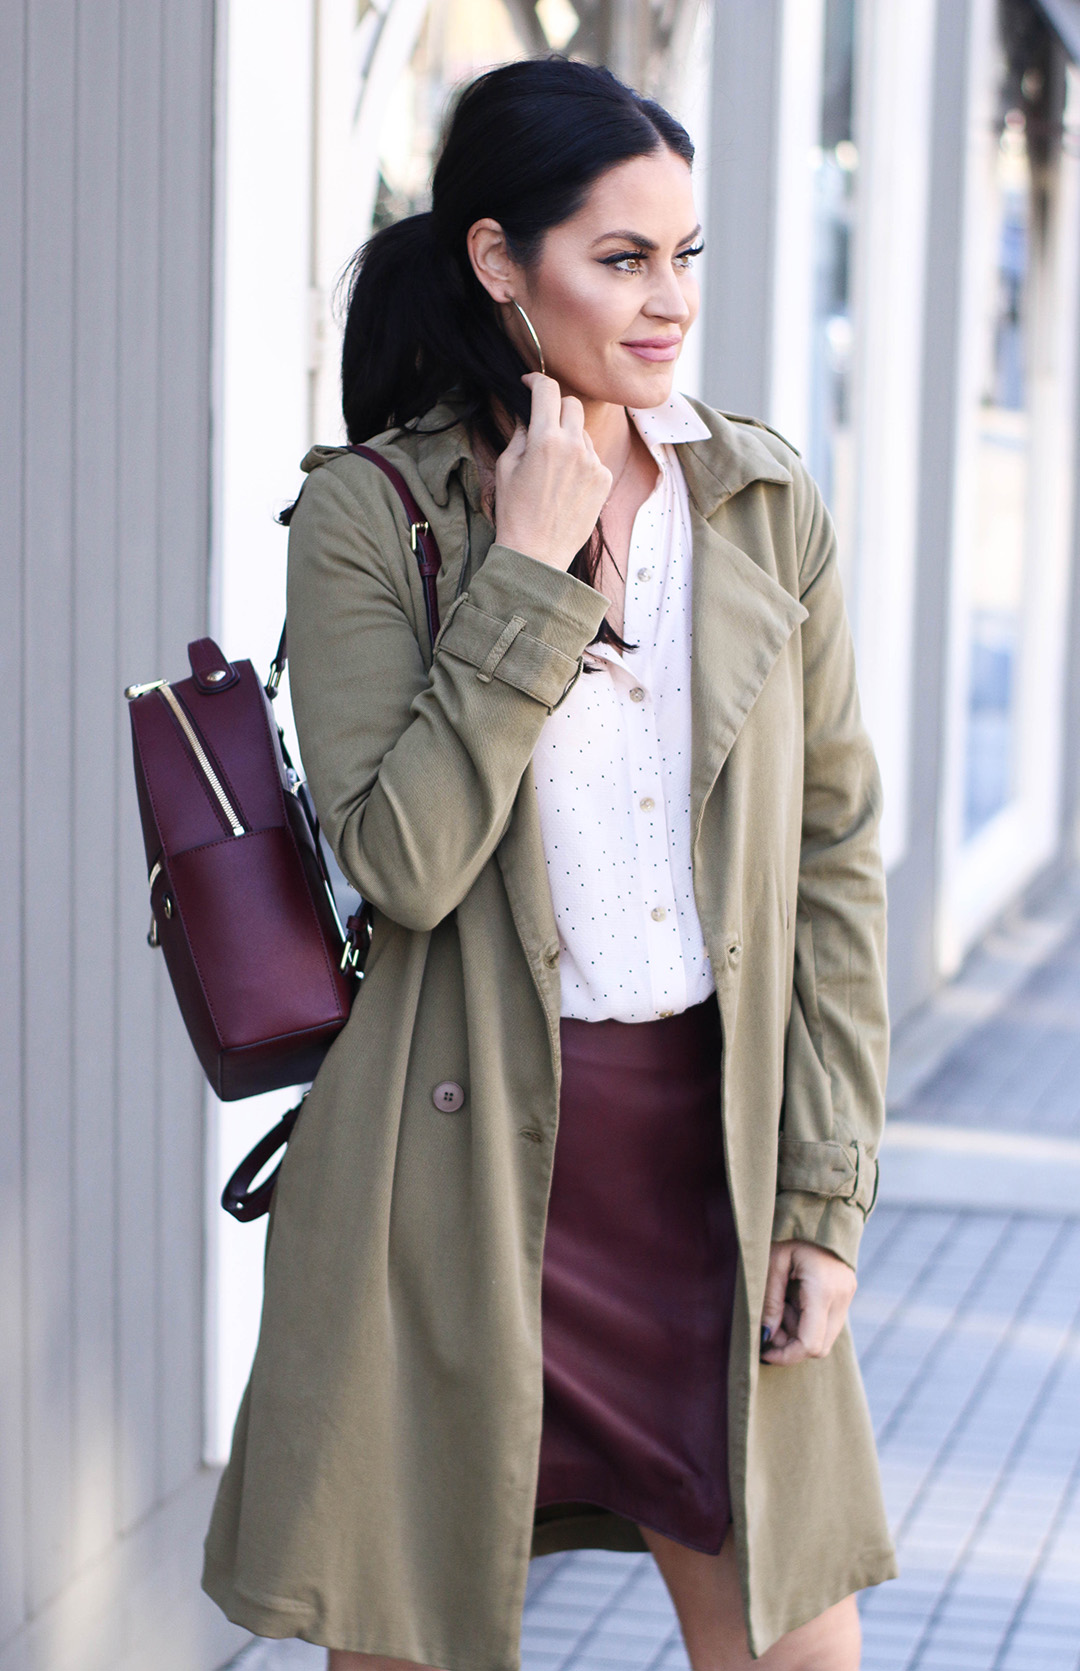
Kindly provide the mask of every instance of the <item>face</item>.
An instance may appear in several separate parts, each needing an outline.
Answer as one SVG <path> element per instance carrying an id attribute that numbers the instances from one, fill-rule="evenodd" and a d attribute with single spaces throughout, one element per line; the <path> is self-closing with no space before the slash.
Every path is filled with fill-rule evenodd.
<path id="1" fill-rule="evenodd" d="M 547 373 L 559 381 L 564 394 L 574 394 L 587 403 L 602 402 L 642 409 L 662 404 L 670 397 L 677 357 L 699 307 L 699 290 L 692 266 L 701 244 L 688 164 L 664 146 L 657 152 L 617 165 L 598 178 L 581 210 L 546 234 L 539 257 L 528 270 L 511 260 L 497 221 L 478 221 L 469 231 L 469 250 L 478 278 L 500 306 L 505 327 L 531 368 L 538 369 L 536 350 L 513 303 L 518 300 L 529 316 L 541 343 Z"/>

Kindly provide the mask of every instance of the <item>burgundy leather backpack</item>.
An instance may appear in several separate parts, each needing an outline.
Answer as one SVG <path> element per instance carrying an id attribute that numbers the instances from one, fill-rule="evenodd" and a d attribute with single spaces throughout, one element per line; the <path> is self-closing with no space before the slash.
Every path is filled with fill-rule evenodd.
<path id="1" fill-rule="evenodd" d="M 370 934 L 370 913 L 364 904 L 342 925 L 321 843 L 318 821 L 305 785 L 290 760 L 271 708 L 286 662 L 285 629 L 265 687 L 248 659 L 231 663 L 209 637 L 189 643 L 190 678 L 128 686 L 136 784 L 145 847 L 151 904 L 150 945 L 161 948 L 192 1044 L 217 1096 L 228 1101 L 311 1080 L 350 1012 Z M 437 543 L 398 470 L 369 447 L 351 448 L 374 463 L 393 483 L 408 515 L 410 543 L 419 564 L 432 647 L 439 628 L 435 578 L 441 563 Z M 296 1109 L 254 1150 L 231 1180 L 222 1203 L 239 1218 L 252 1218 L 267 1210 L 274 1179 L 250 1195 L 247 1188 L 290 1133 Z"/>

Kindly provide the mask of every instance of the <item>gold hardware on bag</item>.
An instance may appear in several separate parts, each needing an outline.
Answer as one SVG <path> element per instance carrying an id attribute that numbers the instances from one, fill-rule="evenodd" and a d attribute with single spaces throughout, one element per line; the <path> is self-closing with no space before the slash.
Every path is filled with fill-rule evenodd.
<path id="1" fill-rule="evenodd" d="M 124 694 L 128 700 L 134 700 L 148 693 L 159 691 L 168 703 L 192 750 L 207 782 L 230 826 L 234 837 L 244 836 L 247 831 L 224 791 L 199 738 L 186 713 L 165 679 L 141 684 L 136 684 L 126 687 Z"/>
<path id="2" fill-rule="evenodd" d="M 428 534 L 430 530 L 430 524 L 425 521 L 410 523 L 410 547 L 414 554 L 417 552 L 418 538 L 420 534 Z"/>
<path id="3" fill-rule="evenodd" d="M 146 939 L 149 946 L 156 949 L 160 946 L 156 917 L 152 907 L 150 923 Z M 160 860 L 155 862 L 149 874 L 148 885 L 151 896 L 154 884 L 158 876 L 162 871 L 162 866 Z"/>
<path id="4" fill-rule="evenodd" d="M 196 732 L 167 681 L 163 681 L 158 687 L 167 701 L 192 749 L 207 781 L 231 827 L 234 837 L 240 837 L 246 834 L 245 828 L 225 793 Z"/>

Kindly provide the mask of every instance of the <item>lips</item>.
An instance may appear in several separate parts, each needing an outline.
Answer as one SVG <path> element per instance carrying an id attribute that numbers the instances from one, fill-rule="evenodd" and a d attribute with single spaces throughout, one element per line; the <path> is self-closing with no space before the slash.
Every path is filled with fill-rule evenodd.
<path id="1" fill-rule="evenodd" d="M 673 361 L 677 357 L 681 347 L 682 337 L 670 338 L 641 339 L 623 342 L 622 346 L 642 359 L 655 362 Z"/>

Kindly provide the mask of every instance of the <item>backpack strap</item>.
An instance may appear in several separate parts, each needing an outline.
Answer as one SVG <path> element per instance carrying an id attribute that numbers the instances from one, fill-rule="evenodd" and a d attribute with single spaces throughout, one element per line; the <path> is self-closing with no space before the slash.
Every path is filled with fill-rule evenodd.
<path id="1" fill-rule="evenodd" d="M 440 627 L 440 620 L 436 584 L 436 577 L 441 567 L 441 555 L 437 541 L 401 473 L 377 451 L 364 444 L 353 444 L 347 449 L 372 462 L 387 476 L 399 496 L 409 522 L 410 546 L 416 557 L 422 583 L 430 642 L 433 651 Z M 283 626 L 278 646 L 271 664 L 265 690 L 271 701 L 276 696 L 287 661 L 287 621 Z"/>
<path id="2" fill-rule="evenodd" d="M 409 521 L 411 549 L 416 557 L 422 582 L 430 641 L 433 650 L 440 626 L 436 584 L 436 577 L 441 566 L 441 554 L 436 540 L 414 497 L 400 472 L 377 451 L 363 444 L 353 444 L 349 450 L 371 461 L 385 474 L 397 492 Z"/>

